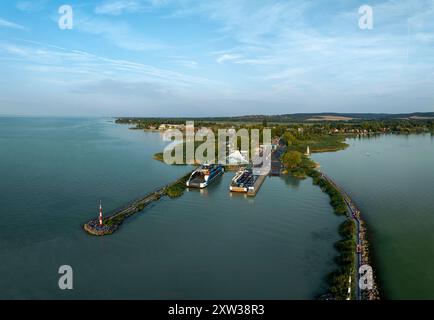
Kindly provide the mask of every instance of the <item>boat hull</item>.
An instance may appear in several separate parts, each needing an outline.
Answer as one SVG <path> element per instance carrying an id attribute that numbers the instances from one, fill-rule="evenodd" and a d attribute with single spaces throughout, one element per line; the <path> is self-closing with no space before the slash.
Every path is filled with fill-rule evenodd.
<path id="1" fill-rule="evenodd" d="M 248 189 L 244 187 L 242 187 L 230 186 L 230 190 L 231 192 L 240 193 L 247 193 L 248 191 Z"/>
<path id="2" fill-rule="evenodd" d="M 224 171 L 224 169 L 223 167 L 219 167 L 214 175 L 206 181 L 205 181 L 201 179 L 190 179 L 186 182 L 186 186 L 190 188 L 194 188 L 203 189 L 207 187 L 220 176 L 223 175 Z"/>
<path id="3" fill-rule="evenodd" d="M 257 178 L 257 176 L 255 176 L 253 171 L 251 170 L 250 170 L 243 169 L 238 172 L 237 173 L 233 179 L 230 187 L 230 191 L 236 193 L 248 193 L 253 187 Z"/>

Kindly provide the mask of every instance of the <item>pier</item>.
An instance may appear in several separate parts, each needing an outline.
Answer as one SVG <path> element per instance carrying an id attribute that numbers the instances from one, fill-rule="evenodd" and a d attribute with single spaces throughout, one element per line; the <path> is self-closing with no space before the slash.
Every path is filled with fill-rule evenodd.
<path id="1" fill-rule="evenodd" d="M 282 172 L 283 165 L 280 159 L 282 155 L 286 152 L 286 147 L 279 139 L 279 144 L 277 148 L 271 154 L 271 166 L 264 168 L 254 168 L 255 173 L 254 173 L 257 177 L 254 184 L 252 188 L 248 190 L 247 195 L 250 196 L 255 196 L 261 187 L 265 180 L 267 176 L 280 176 Z"/>
<path id="2" fill-rule="evenodd" d="M 151 203 L 158 200 L 164 196 L 175 197 L 182 193 L 185 189 L 185 182 L 191 174 L 190 172 L 173 183 L 157 189 L 143 197 L 118 210 L 114 213 L 104 218 L 102 225 L 98 218 L 93 219 L 86 223 L 85 223 L 83 227 L 86 232 L 92 235 L 99 236 L 103 236 L 112 234 L 118 229 L 125 219 L 141 211 Z M 171 189 L 180 189 L 173 191 Z"/>
<path id="3" fill-rule="evenodd" d="M 356 300 L 374 300 L 379 298 L 379 293 L 375 283 L 375 276 L 374 279 L 374 288 L 371 290 L 366 290 L 362 292 L 359 285 L 360 277 L 359 270 L 361 266 L 366 265 L 373 266 L 370 264 L 369 245 L 366 235 L 366 229 L 365 224 L 361 216 L 361 213 L 355 203 L 345 191 L 329 177 L 324 173 L 321 172 L 321 176 L 333 186 L 343 197 L 348 210 L 347 217 L 353 220 L 356 226 L 356 236 L 355 261 L 355 265 L 356 293 L 355 291 Z M 349 280 L 349 287 L 348 289 L 349 297 L 351 297 L 351 280 Z"/>
<path id="4" fill-rule="evenodd" d="M 247 196 L 253 197 L 256 196 L 257 193 L 265 180 L 267 176 L 267 174 L 262 174 L 258 176 L 257 177 L 253 185 L 247 192 Z"/>

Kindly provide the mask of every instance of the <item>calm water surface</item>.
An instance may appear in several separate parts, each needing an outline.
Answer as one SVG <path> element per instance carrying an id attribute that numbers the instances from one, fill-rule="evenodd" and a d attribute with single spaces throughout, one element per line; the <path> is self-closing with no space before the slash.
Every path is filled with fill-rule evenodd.
<path id="1" fill-rule="evenodd" d="M 255 200 L 229 194 L 228 187 L 233 174 L 228 173 L 204 192 L 190 191 L 177 200 L 164 199 L 153 204 L 144 211 L 126 222 L 117 233 L 109 237 L 97 238 L 89 236 L 81 230 L 82 223 L 97 215 L 99 200 L 103 201 L 105 211 L 109 212 L 188 172 L 188 167 L 168 166 L 152 159 L 153 154 L 163 149 L 165 144 L 156 133 L 128 130 L 127 126 L 115 125 L 110 119 L 0 118 L 0 298 L 60 298 L 207 299 L 255 298 L 306 299 L 313 298 L 325 289 L 324 277 L 334 268 L 333 258 L 336 254 L 332 244 L 337 240 L 337 226 L 343 220 L 334 215 L 328 203 L 328 197 L 308 180 L 299 181 L 289 178 L 268 178 Z M 74 272 L 74 290 L 66 292 L 58 289 L 58 267 L 65 264 L 72 265 Z"/>
<path id="2" fill-rule="evenodd" d="M 321 164 L 323 170 L 337 181 L 351 195 L 362 211 L 362 215 L 366 218 L 374 247 L 376 263 L 383 290 L 387 298 L 398 299 L 434 299 L 434 156 L 434 138 L 430 135 L 389 135 L 370 138 L 347 140 L 351 147 L 344 151 L 336 153 L 317 154 L 312 157 Z"/>

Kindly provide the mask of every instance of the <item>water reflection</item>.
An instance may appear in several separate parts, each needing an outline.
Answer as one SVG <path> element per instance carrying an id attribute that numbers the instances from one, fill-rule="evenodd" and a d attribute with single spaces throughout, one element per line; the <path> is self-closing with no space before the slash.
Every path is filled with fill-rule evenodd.
<path id="1" fill-rule="evenodd" d="M 297 179 L 289 175 L 284 175 L 280 178 L 284 180 L 286 185 L 290 186 L 292 188 L 298 189 L 300 185 L 301 181 L 300 179 Z"/>

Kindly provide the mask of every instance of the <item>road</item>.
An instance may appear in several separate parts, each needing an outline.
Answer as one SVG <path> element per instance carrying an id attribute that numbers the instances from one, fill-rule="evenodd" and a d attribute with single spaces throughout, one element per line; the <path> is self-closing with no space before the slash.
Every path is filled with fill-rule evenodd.
<path id="1" fill-rule="evenodd" d="M 360 222 L 359 218 L 360 212 L 354 203 L 345 191 L 336 184 L 333 180 L 323 173 L 321 172 L 323 178 L 327 180 L 331 184 L 341 193 L 347 206 L 349 215 L 347 216 L 354 221 L 357 230 L 356 235 L 356 251 L 355 253 L 356 257 L 355 262 L 356 296 L 356 300 L 361 300 L 361 291 L 359 286 L 360 276 L 359 271 L 361 264 L 362 260 L 362 256 L 361 252 L 357 252 L 357 247 L 361 249 L 360 228 Z"/>

